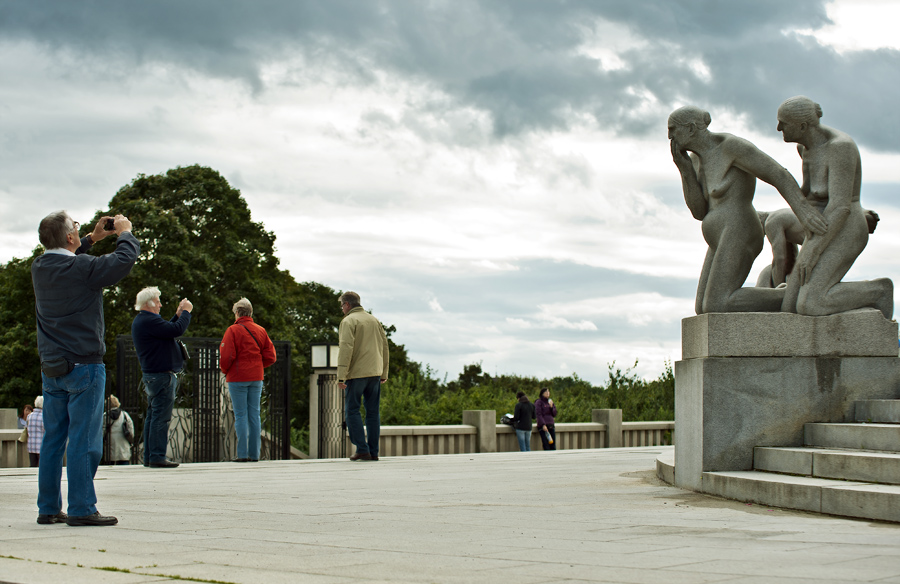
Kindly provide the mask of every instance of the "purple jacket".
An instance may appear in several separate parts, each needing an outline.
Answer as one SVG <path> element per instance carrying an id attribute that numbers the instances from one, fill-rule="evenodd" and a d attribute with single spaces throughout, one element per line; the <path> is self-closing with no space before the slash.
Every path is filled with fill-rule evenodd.
<path id="1" fill-rule="evenodd" d="M 554 424 L 554 419 L 557 414 L 557 410 L 556 405 L 550 406 L 548 398 L 542 397 L 537 400 L 534 403 L 536 415 L 537 425 L 540 428 L 545 425 L 549 426 Z"/>

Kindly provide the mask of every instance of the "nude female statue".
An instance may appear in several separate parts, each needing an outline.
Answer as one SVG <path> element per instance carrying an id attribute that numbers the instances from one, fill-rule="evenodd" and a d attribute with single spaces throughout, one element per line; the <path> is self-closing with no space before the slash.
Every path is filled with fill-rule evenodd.
<path id="1" fill-rule="evenodd" d="M 814 316 L 830 315 L 855 309 L 869 307 L 879 309 L 890 320 L 893 313 L 893 283 L 887 278 L 857 282 L 840 282 L 866 245 L 869 232 L 864 211 L 860 205 L 861 163 L 859 151 L 853 139 L 845 133 L 821 124 L 822 108 L 807 97 L 797 96 L 784 101 L 779 108 L 777 130 L 783 133 L 784 142 L 798 142 L 798 152 L 802 160 L 803 183 L 801 189 L 806 199 L 823 213 L 829 227 L 826 233 L 808 233 L 797 259 L 795 268 L 789 277 L 782 311 Z"/>
<path id="2" fill-rule="evenodd" d="M 807 229 L 820 234 L 827 233 L 827 222 L 807 201 L 790 173 L 748 141 L 726 133 L 712 133 L 707 129 L 711 119 L 709 113 L 690 105 L 671 112 L 668 121 L 668 134 L 673 159 L 681 175 L 685 201 L 694 218 L 702 221 L 703 236 L 709 246 L 699 280 L 695 304 L 696 313 L 722 312 L 781 311 L 785 289 L 743 287 L 755 259 L 763 248 L 764 232 L 752 202 L 757 178 L 773 185 L 782 195 Z"/>

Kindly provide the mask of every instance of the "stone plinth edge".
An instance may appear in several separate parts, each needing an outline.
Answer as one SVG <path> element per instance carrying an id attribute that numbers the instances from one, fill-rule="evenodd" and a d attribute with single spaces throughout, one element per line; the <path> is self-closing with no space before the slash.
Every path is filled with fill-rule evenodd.
<path id="1" fill-rule="evenodd" d="M 786 313 L 710 313 L 682 319 L 682 359 L 719 357 L 898 357 L 898 325 L 896 321 L 885 319 L 880 310 L 862 309 L 830 316 L 815 317 Z"/>

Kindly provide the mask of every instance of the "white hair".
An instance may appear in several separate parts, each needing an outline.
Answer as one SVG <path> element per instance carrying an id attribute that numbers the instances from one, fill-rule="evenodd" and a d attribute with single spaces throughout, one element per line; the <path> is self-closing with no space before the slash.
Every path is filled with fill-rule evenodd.
<path id="1" fill-rule="evenodd" d="M 151 300 L 159 298 L 161 294 L 158 288 L 154 286 L 143 288 L 136 296 L 135 310 L 139 311 Z"/>
<path id="2" fill-rule="evenodd" d="M 233 311 L 236 317 L 252 316 L 253 311 L 251 302 L 246 298 L 240 298 L 233 306 Z"/>

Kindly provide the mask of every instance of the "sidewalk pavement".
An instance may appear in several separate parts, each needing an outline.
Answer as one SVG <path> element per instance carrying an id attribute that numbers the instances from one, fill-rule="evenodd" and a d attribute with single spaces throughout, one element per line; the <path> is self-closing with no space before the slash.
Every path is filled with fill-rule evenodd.
<path id="1" fill-rule="evenodd" d="M 900 526 L 761 507 L 700 495 L 666 485 L 655 478 L 655 458 L 671 446 L 550 452 L 394 457 L 371 463 L 340 460 L 191 464 L 172 469 L 101 467 L 96 480 L 100 512 L 119 517 L 116 527 L 75 527 L 36 524 L 37 469 L 0 470 L 0 584 L 127 584 L 186 580 L 204 582 L 334 584 L 372 582 L 446 583 L 711 583 L 748 584 L 880 582 L 900 584 Z"/>

